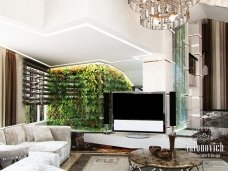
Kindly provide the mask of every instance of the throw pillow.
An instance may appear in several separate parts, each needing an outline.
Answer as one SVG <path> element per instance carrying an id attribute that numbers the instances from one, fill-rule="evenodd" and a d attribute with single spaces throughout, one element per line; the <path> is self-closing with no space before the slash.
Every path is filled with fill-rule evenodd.
<path id="1" fill-rule="evenodd" d="M 25 133 L 26 139 L 27 142 L 31 142 L 34 141 L 33 131 L 33 127 L 35 126 L 31 126 L 25 125 L 23 127 Z"/>
<path id="2" fill-rule="evenodd" d="M 8 145 L 16 145 L 22 143 L 26 141 L 26 138 L 24 130 L 22 126 L 22 124 L 18 124 L 20 125 L 7 126 L 9 127 L 4 128 L 4 131 L 6 143 Z"/>
<path id="3" fill-rule="evenodd" d="M 49 128 L 44 126 L 34 126 L 32 130 L 33 130 L 33 135 L 36 142 L 48 141 L 52 141 L 54 140 L 51 132 Z"/>

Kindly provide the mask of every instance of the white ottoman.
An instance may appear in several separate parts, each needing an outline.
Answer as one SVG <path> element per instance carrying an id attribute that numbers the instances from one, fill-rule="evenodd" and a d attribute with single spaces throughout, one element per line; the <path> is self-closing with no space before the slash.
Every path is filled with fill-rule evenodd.
<path id="1" fill-rule="evenodd" d="M 28 162 L 35 162 L 41 164 L 49 165 L 57 167 L 60 167 L 60 158 L 58 154 L 57 153 L 45 152 L 29 152 L 29 157 L 23 160 L 26 160 Z"/>
<path id="2" fill-rule="evenodd" d="M 0 169 L 2 169 L 14 163 L 19 160 L 24 158 L 28 156 L 28 151 L 29 149 L 25 147 L 20 147 L 16 145 L 0 145 Z"/>

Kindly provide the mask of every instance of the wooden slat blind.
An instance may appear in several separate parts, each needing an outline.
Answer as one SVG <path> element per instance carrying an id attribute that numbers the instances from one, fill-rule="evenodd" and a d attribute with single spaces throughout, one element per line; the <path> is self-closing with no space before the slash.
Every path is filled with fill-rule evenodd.
<path id="1" fill-rule="evenodd" d="M 48 81 L 49 78 L 48 69 L 40 69 L 40 67 L 36 67 L 34 63 L 32 64 L 26 60 L 24 61 L 23 74 L 23 100 L 24 104 L 29 105 L 43 105 L 48 104 L 49 100 L 49 96 Z"/>

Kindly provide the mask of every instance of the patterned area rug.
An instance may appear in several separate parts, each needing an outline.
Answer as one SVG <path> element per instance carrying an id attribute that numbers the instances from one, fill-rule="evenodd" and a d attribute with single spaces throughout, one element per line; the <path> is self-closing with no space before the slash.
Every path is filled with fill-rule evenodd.
<path id="1" fill-rule="evenodd" d="M 119 155 L 99 154 L 82 154 L 80 157 L 72 166 L 68 171 L 128 171 L 129 167 L 128 158 L 127 156 Z M 204 161 L 204 171 L 227 171 L 228 167 L 228 163 L 226 161 L 219 159 L 213 159 L 207 158 L 209 159 L 203 159 Z M 196 167 L 191 171 L 197 171 Z M 148 169 L 144 168 L 143 171 L 148 171 Z M 172 171 L 177 171 L 175 169 L 173 170 L 173 168 Z M 165 170 L 167 171 L 171 171 L 172 170 Z"/>
<path id="2" fill-rule="evenodd" d="M 98 154 L 82 154 L 80 157 L 72 166 L 68 171 L 109 171 L 128 171 L 129 164 L 128 163 L 128 157 L 123 155 L 116 155 Z"/>
<path id="3" fill-rule="evenodd" d="M 219 167 L 227 167 L 228 169 L 228 163 L 223 160 L 219 159 L 205 159 L 203 163 L 204 163 L 204 168 Z"/>

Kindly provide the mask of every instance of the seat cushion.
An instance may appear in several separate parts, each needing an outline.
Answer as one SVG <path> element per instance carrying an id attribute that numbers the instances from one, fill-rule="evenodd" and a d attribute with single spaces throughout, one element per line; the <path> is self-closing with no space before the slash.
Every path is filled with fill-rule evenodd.
<path id="1" fill-rule="evenodd" d="M 22 166 L 20 163 L 18 164 L 11 165 L 11 166 L 4 169 L 1 171 L 14 171 L 18 170 L 19 171 L 19 170 L 24 171 L 64 171 L 64 170 L 57 167 L 46 165 L 44 165 L 36 163 L 31 163 L 25 164 L 25 162 Z"/>
<path id="2" fill-rule="evenodd" d="M 29 171 L 62 171 L 62 169 L 59 169 L 60 164 L 59 162 L 59 158 L 58 154 L 45 152 L 30 152 L 28 157 L 19 161 L 8 167 L 2 170 L 3 171 L 14 171 L 18 170 Z"/>
<path id="3" fill-rule="evenodd" d="M 40 164 L 49 165 L 57 167 L 61 166 L 60 165 L 60 160 L 59 155 L 55 153 L 45 152 L 29 152 L 29 157 L 25 159 L 23 159 L 25 163 L 35 162 Z"/>
<path id="4" fill-rule="evenodd" d="M 30 149 L 33 145 L 34 147 L 37 142 L 24 142 L 22 143 L 17 145 L 17 146 L 29 148 Z"/>
<path id="5" fill-rule="evenodd" d="M 69 155 L 70 153 L 70 143 L 66 141 L 47 141 L 45 142 L 36 142 L 32 145 L 29 147 L 29 149 L 32 153 L 33 151 L 38 152 L 48 152 L 57 153 L 59 155 L 61 164 Z M 31 145 L 32 144 L 31 141 L 30 143 L 28 143 L 27 143 L 29 145 L 31 142 Z M 25 142 L 24 145 L 26 145 L 26 144 Z"/>
<path id="6" fill-rule="evenodd" d="M 27 156 L 28 152 L 28 148 L 24 147 L 22 147 L 15 145 L 1 145 L 0 148 L 0 158 L 3 159 L 11 159 L 20 158 L 22 156 Z"/>
<path id="7" fill-rule="evenodd" d="M 42 165 L 40 166 L 41 170 L 39 171 L 65 171 L 65 170 L 52 166 L 46 165 Z M 33 171 L 32 169 L 31 171 Z"/>
<path id="8" fill-rule="evenodd" d="M 1 145 L 0 148 L 0 159 L 4 161 L 1 162 L 2 168 L 4 168 L 12 164 L 12 162 L 16 159 L 20 159 L 24 158 L 28 156 L 29 149 L 25 147 L 21 147 L 16 145 Z"/>

